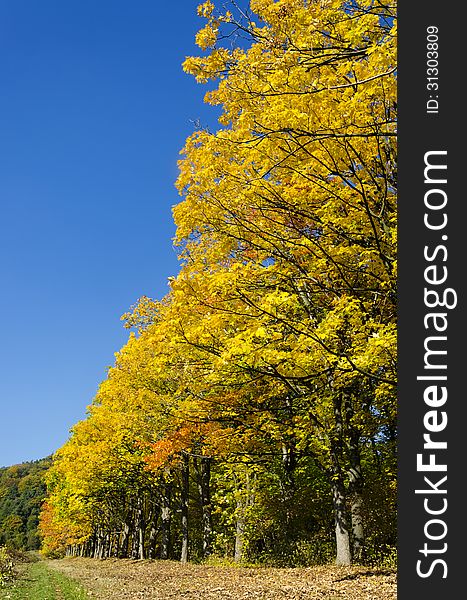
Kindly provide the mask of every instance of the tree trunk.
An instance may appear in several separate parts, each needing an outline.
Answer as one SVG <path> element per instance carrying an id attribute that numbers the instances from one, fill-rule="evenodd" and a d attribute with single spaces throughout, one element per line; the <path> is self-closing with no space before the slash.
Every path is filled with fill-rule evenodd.
<path id="1" fill-rule="evenodd" d="M 158 515 L 160 511 L 156 509 L 155 505 L 153 505 L 149 517 L 149 522 L 148 549 L 148 558 L 152 559 L 156 559 L 156 545 L 158 529 L 157 527 Z"/>
<path id="2" fill-rule="evenodd" d="M 336 565 L 350 565 L 352 561 L 351 557 L 350 540 L 345 497 L 344 487 L 341 481 L 333 481 L 332 486 L 333 499 L 335 518 L 336 553 Z"/>
<path id="3" fill-rule="evenodd" d="M 138 524 L 133 521 L 133 525 L 132 530 L 130 536 L 131 548 L 130 557 L 133 559 L 137 559 L 138 555 L 138 536 L 137 534 L 138 530 L 137 525 Z"/>
<path id="4" fill-rule="evenodd" d="M 89 540 L 88 557 L 94 558 L 95 557 L 96 539 L 96 531 L 94 528 L 93 531 L 91 539 Z"/>
<path id="5" fill-rule="evenodd" d="M 132 539 L 132 558 L 137 559 L 144 559 L 144 532 L 143 509 L 143 502 L 141 497 L 137 497 L 136 506 L 134 512 L 133 526 Z"/>
<path id="6" fill-rule="evenodd" d="M 108 558 L 110 557 L 111 545 L 111 533 L 112 532 L 108 531 L 105 536 L 104 543 L 104 558 Z"/>
<path id="7" fill-rule="evenodd" d="M 112 550 L 112 554 L 111 554 L 113 558 L 118 558 L 119 554 L 120 536 L 120 532 L 116 531 L 113 534 Z"/>
<path id="8" fill-rule="evenodd" d="M 129 542 L 130 532 L 131 526 L 129 521 L 126 521 L 123 526 L 122 536 L 119 553 L 119 557 L 124 558 L 129 558 Z"/>
<path id="9" fill-rule="evenodd" d="M 171 484 L 167 483 L 162 484 L 161 505 L 161 545 L 160 558 L 166 561 L 169 557 L 170 551 L 170 538 L 171 516 L 171 510 L 170 506 L 171 498 Z"/>
<path id="10" fill-rule="evenodd" d="M 363 505 L 363 477 L 360 457 L 359 440 L 359 436 L 357 432 L 353 432 L 350 438 L 349 456 L 350 460 L 350 466 L 348 474 L 349 478 L 349 496 L 353 550 L 352 554 L 353 560 L 359 562 L 364 559 L 364 528 Z"/>
<path id="11" fill-rule="evenodd" d="M 138 557 L 141 561 L 145 558 L 144 539 L 144 523 L 142 518 L 142 516 L 138 525 Z"/>
<path id="12" fill-rule="evenodd" d="M 202 515 L 202 528 L 203 550 L 203 557 L 206 558 L 212 553 L 212 513 L 210 489 L 211 467 L 211 457 L 202 457 L 200 461 L 200 468 L 198 480 L 198 485 L 201 503 Z"/>
<path id="13" fill-rule="evenodd" d="M 296 488 L 295 486 L 294 471 L 296 467 L 296 456 L 293 447 L 289 444 L 283 444 L 282 449 L 282 462 L 284 475 L 282 479 L 282 493 L 284 505 L 285 507 L 286 521 L 283 525 L 286 535 L 288 535 L 290 527 L 294 503 L 294 499 Z"/>
<path id="14" fill-rule="evenodd" d="M 241 562 L 243 555 L 247 509 L 254 505 L 255 475 L 253 477 L 253 487 L 251 484 L 248 470 L 246 473 L 245 489 L 245 493 L 243 496 L 239 494 L 236 503 L 236 530 L 235 537 L 234 558 L 235 562 Z M 242 484 L 235 477 L 238 492 L 239 491 L 238 487 L 242 488 Z"/>
<path id="15" fill-rule="evenodd" d="M 341 462 L 344 457 L 343 446 L 343 424 L 342 413 L 343 395 L 336 393 L 333 397 L 334 429 L 331 433 L 330 438 L 330 456 L 332 464 L 331 477 L 331 481 L 333 500 L 335 523 L 336 549 L 336 565 L 350 565 L 352 561 L 348 520 L 346 503 L 345 486 L 343 480 Z"/>
<path id="16" fill-rule="evenodd" d="M 235 545 L 234 554 L 234 558 L 235 562 L 241 562 L 243 555 L 244 538 L 245 528 L 245 506 L 244 502 L 240 499 L 237 500 L 236 523 Z"/>
<path id="17" fill-rule="evenodd" d="M 97 558 L 101 560 L 104 556 L 104 535 L 103 531 L 99 528 L 98 530 L 97 539 Z"/>
<path id="18" fill-rule="evenodd" d="M 182 539 L 181 557 L 180 561 L 185 564 L 188 560 L 189 529 L 188 524 L 188 509 L 189 487 L 189 458 L 188 454 L 183 454 L 182 461 L 182 469 L 181 474 L 182 478 L 181 485 L 181 517 Z"/>

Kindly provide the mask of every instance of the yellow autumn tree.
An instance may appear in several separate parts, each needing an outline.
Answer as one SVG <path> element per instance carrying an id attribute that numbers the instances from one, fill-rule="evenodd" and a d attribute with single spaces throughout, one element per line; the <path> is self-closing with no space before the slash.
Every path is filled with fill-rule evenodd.
<path id="1" fill-rule="evenodd" d="M 217 499 L 227 490 L 235 513 L 223 519 L 236 521 L 235 555 L 240 557 L 247 512 L 254 512 L 249 474 L 266 478 L 269 468 L 280 470 L 280 491 L 286 504 L 292 505 L 300 482 L 322 473 L 318 492 L 329 495 L 334 507 L 336 563 L 345 564 L 365 558 L 365 477 L 371 476 L 370 453 L 391 455 L 396 420 L 396 34 L 395 5 L 389 2 L 320 0 L 251 0 L 249 10 L 219 11 L 211 1 L 201 4 L 197 12 L 206 22 L 195 38 L 203 56 L 187 58 L 183 67 L 201 83 L 212 82 L 205 101 L 222 109 L 218 131 L 198 130 L 185 142 L 177 185 L 183 200 L 173 209 L 182 269 L 176 278 L 171 278 L 170 293 L 160 303 L 145 297 L 123 319 L 136 331 L 118 354 L 85 419 L 74 427 L 69 441 L 57 452 L 50 478 L 51 494 L 43 516 L 46 544 L 54 548 L 64 545 L 94 556 L 123 555 L 155 557 L 155 537 L 160 536 L 159 557 L 168 558 L 176 506 L 181 518 L 176 535 L 181 559 L 188 560 L 188 497 L 196 484 L 199 491 L 201 557 L 211 553 L 213 503 L 210 486 L 211 468 L 216 469 Z M 393 478 L 389 457 L 384 477 Z M 288 511 L 281 526 L 288 527 Z"/>
<path id="2" fill-rule="evenodd" d="M 49 511 L 53 517 L 44 520 L 43 533 L 46 547 L 52 547 L 55 534 L 53 528 L 59 520 L 73 531 L 79 530 L 79 536 L 63 538 L 62 548 L 82 551 L 97 557 L 126 555 L 144 558 L 143 521 L 154 537 L 159 506 L 156 500 L 161 484 L 160 478 L 146 469 L 146 448 L 164 424 L 164 395 L 155 389 L 147 369 L 148 358 L 135 337 L 131 336 L 128 342 L 116 356 L 116 364 L 109 372 L 108 378 L 101 384 L 85 419 L 72 428 L 69 440 L 56 452 L 49 476 Z M 145 548 L 150 557 L 155 550 L 152 543 Z M 53 526 L 49 535 L 46 525 Z"/>
<path id="3" fill-rule="evenodd" d="M 396 40 L 395 7 L 392 3 L 285 0 L 251 2 L 252 14 L 217 13 L 211 1 L 201 5 L 198 13 L 208 21 L 196 38 L 205 56 L 188 58 L 183 66 L 201 82 L 217 80 L 217 87 L 206 95 L 207 102 L 223 108 L 218 132 L 198 131 L 188 139 L 180 166 L 179 189 L 184 199 L 174 210 L 183 268 L 173 287 L 180 309 L 180 331 L 187 343 L 205 350 L 213 359 L 212 372 L 235 385 L 239 378 L 266 377 L 276 382 L 278 394 L 291 403 L 307 400 L 308 425 L 297 444 L 308 444 L 319 456 L 331 475 L 336 515 L 337 563 L 351 562 L 350 536 L 354 543 L 354 554 L 358 559 L 363 545 L 361 502 L 362 473 L 359 457 L 360 443 L 395 422 L 396 331 L 395 326 L 396 240 Z M 250 43 L 232 48 L 224 41 L 240 32 Z M 349 524 L 346 494 L 350 500 Z"/>

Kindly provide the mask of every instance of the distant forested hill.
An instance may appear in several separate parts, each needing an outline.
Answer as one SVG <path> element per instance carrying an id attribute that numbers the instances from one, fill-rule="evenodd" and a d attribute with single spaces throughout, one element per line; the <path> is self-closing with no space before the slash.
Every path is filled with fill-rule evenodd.
<path id="1" fill-rule="evenodd" d="M 46 492 L 44 480 L 44 475 L 51 463 L 51 457 L 8 467 L 0 468 L 0 545 L 6 545 L 13 548 L 32 550 L 37 549 L 41 546 L 37 530 L 40 507 Z"/>

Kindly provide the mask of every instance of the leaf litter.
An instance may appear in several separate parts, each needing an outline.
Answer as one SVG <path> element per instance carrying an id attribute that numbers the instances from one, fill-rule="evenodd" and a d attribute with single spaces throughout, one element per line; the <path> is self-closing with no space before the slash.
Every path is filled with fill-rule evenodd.
<path id="1" fill-rule="evenodd" d="M 230 567 L 189 564 L 183 564 L 173 561 L 161 561 L 117 559 L 66 558 L 46 561 L 49 567 L 77 580 L 89 591 L 89 595 L 97 600 L 395 600 L 397 596 L 396 571 L 356 566 L 349 567 L 317 566 L 304 568 Z"/>

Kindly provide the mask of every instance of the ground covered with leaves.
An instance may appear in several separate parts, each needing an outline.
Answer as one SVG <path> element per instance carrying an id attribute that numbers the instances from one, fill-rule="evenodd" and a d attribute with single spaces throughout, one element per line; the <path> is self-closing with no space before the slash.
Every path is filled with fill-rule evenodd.
<path id="1" fill-rule="evenodd" d="M 60 560 L 46 561 L 49 568 L 81 582 L 94 598 L 101 600 L 220 600 L 355 600 L 396 600 L 396 575 L 394 571 L 359 567 L 346 567 L 324 566 L 291 569 L 231 567 L 198 565 L 166 561 L 142 561 L 109 559 L 101 561 L 83 558 L 70 558 Z"/>

